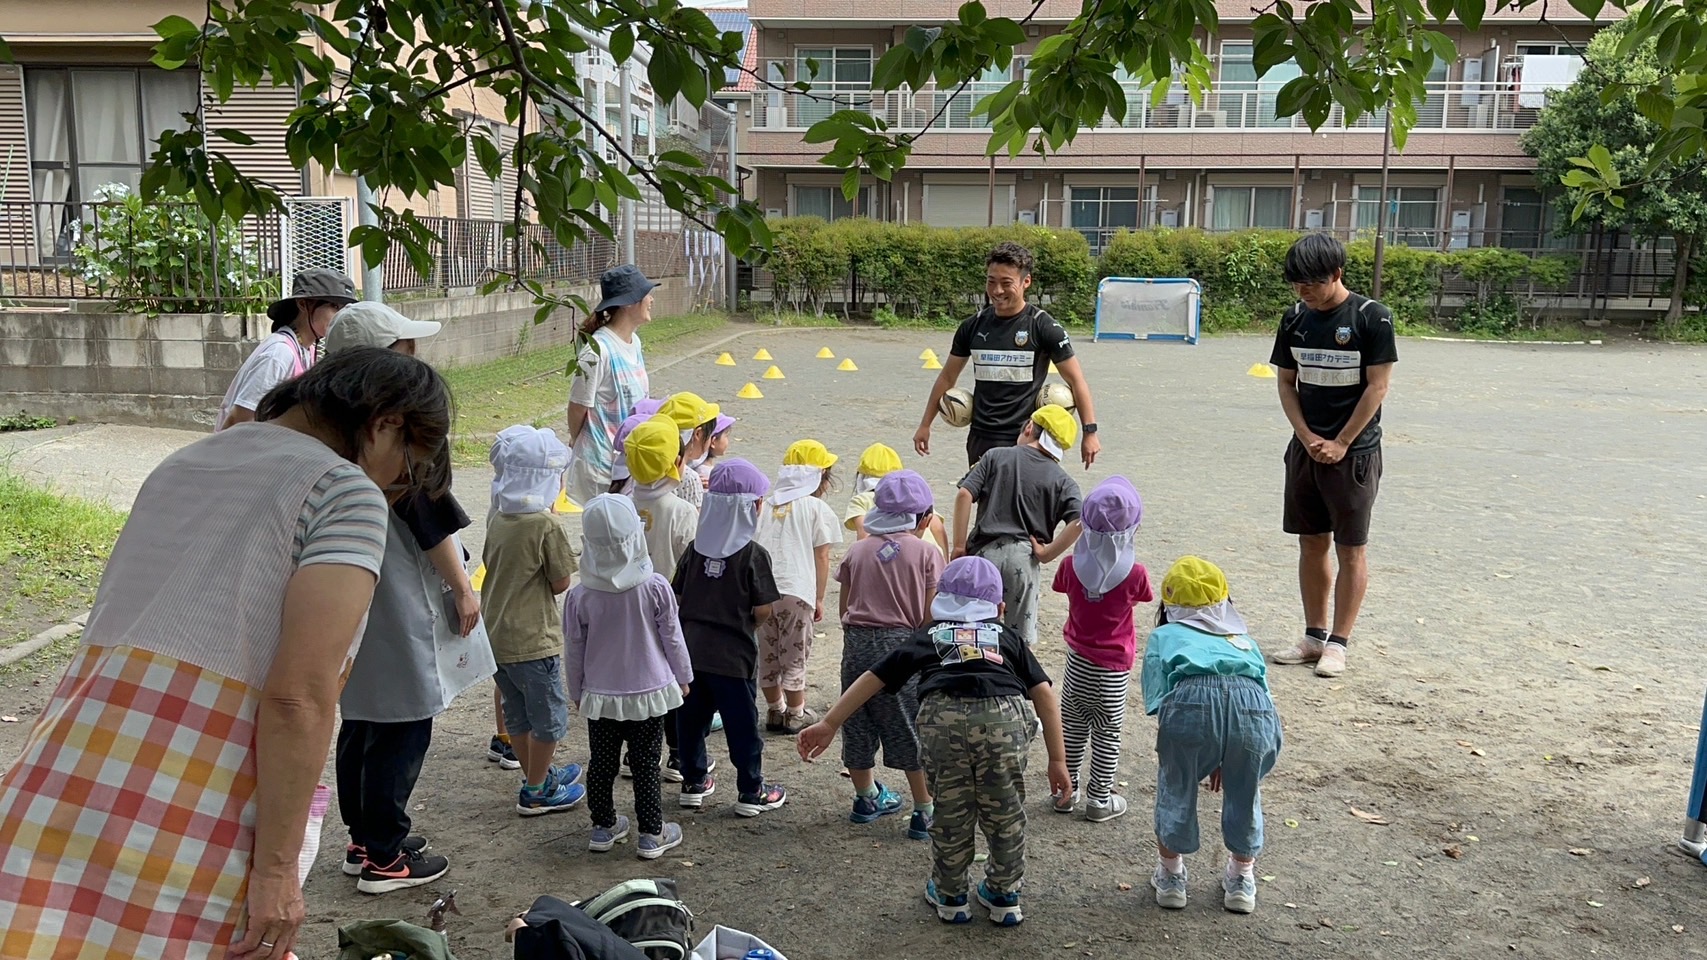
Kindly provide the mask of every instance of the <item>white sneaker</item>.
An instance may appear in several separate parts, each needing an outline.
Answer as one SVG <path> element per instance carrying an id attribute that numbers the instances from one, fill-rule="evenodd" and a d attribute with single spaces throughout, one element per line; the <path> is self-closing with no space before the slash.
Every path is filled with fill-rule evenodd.
<path id="1" fill-rule="evenodd" d="M 1123 796 L 1116 794 L 1111 794 L 1106 802 L 1100 804 L 1093 802 L 1087 802 L 1086 809 L 1086 819 L 1091 822 L 1100 823 L 1115 819 L 1125 814 L 1128 809 L 1128 803 Z"/>
<path id="2" fill-rule="evenodd" d="M 1323 650 L 1316 664 L 1314 672 L 1318 677 L 1333 678 L 1341 676 L 1346 668 L 1346 647 L 1336 643 L 1325 644 Z"/>
<path id="3" fill-rule="evenodd" d="M 1151 879 L 1151 884 L 1154 889 L 1157 904 L 1166 909 L 1184 909 L 1188 903 L 1187 886 L 1187 873 L 1184 869 L 1177 875 L 1169 873 L 1164 866 L 1158 864 Z"/>
<path id="4" fill-rule="evenodd" d="M 1325 643 L 1310 636 L 1306 635 L 1290 648 L 1270 655 L 1274 663 L 1285 665 L 1295 665 L 1317 662 L 1322 656 Z"/>
<path id="5" fill-rule="evenodd" d="M 1075 790 L 1067 794 L 1059 794 L 1052 796 L 1052 809 L 1058 814 L 1069 814 L 1073 813 L 1082 795 L 1081 791 Z"/>
<path id="6" fill-rule="evenodd" d="M 1256 882 L 1254 876 L 1240 874 L 1229 878 L 1223 871 L 1224 907 L 1229 912 L 1244 914 L 1254 913 L 1256 906 Z"/>

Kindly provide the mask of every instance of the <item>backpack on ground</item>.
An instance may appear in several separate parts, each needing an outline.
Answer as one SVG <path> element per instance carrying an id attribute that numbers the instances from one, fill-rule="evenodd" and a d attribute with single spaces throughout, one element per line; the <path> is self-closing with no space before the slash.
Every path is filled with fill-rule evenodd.
<path id="1" fill-rule="evenodd" d="M 611 929 L 597 922 L 580 909 L 555 897 L 539 896 L 522 919 L 525 925 L 514 930 L 510 937 L 514 944 L 514 960 L 644 960 L 645 954 L 621 938 Z"/>
<path id="2" fill-rule="evenodd" d="M 596 897 L 577 904 L 587 915 L 605 925 L 652 960 L 686 960 L 692 952 L 693 914 L 678 895 L 676 881 L 669 879 L 635 879 L 616 885 Z"/>

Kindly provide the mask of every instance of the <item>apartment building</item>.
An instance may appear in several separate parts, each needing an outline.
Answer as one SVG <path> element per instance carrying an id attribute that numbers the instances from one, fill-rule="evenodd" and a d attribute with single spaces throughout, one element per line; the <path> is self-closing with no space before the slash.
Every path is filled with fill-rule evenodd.
<path id="1" fill-rule="evenodd" d="M 758 75 L 783 85 L 812 77 L 813 94 L 785 91 L 742 77 L 742 161 L 755 169 L 757 202 L 774 215 L 861 216 L 945 226 L 1026 223 L 1081 230 L 1096 250 L 1121 227 L 1174 226 L 1227 230 L 1251 227 L 1331 230 L 1343 236 L 1374 233 L 1380 212 L 1384 116 L 1363 116 L 1348 129 L 1337 107 L 1328 127 L 1312 133 L 1301 119 L 1275 116 L 1275 95 L 1300 69 L 1285 63 L 1258 80 L 1252 61 L 1250 0 L 1216 0 L 1221 29 L 1200 39 L 1214 63 L 1211 90 L 1199 106 L 1178 89 L 1153 106 L 1147 89 L 1128 83 L 1128 114 L 1120 123 L 1106 120 L 1054 155 L 985 158 L 989 121 L 972 113 L 977 100 L 1024 73 L 1027 51 L 1069 21 L 1081 7 L 1075 0 L 1045 0 L 1010 68 L 983 75 L 958 97 L 946 90 L 871 91 L 873 63 L 912 26 L 953 19 L 959 0 L 750 0 L 752 63 Z M 1391 152 L 1387 202 L 1393 242 L 1446 249 L 1495 244 L 1531 250 L 1574 244 L 1552 236 L 1553 214 L 1518 142 L 1552 90 L 1568 86 L 1582 68 L 1578 51 L 1600 26 L 1561 3 L 1541 22 L 1539 9 L 1492 13 L 1476 33 L 1454 23 L 1444 28 L 1461 52 L 1457 62 L 1438 64 L 1405 149 Z M 887 184 L 868 178 L 852 202 L 841 196 L 839 174 L 817 163 L 820 148 L 800 142 L 803 130 L 837 109 L 871 110 L 894 130 L 920 132 L 907 168 Z M 991 14 L 1022 18 L 1032 7 L 1021 0 L 985 0 Z"/>

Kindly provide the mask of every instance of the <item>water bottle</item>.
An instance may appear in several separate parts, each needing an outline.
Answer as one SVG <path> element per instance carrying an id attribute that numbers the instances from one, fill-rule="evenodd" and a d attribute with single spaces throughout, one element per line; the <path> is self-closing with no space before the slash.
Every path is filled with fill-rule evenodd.
<path id="1" fill-rule="evenodd" d="M 761 948 L 750 949 L 744 956 L 743 960 L 775 960 L 776 956 L 774 952 L 770 948 Z"/>

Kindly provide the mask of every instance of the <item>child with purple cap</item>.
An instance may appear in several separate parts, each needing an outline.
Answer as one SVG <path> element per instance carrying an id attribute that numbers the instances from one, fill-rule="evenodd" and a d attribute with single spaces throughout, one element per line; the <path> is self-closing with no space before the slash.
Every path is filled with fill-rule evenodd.
<path id="1" fill-rule="evenodd" d="M 727 454 L 731 440 L 731 431 L 737 420 L 727 414 L 719 413 L 715 421 L 710 442 L 704 455 L 696 462 L 689 464 L 707 483 L 717 460 Z"/>
<path id="2" fill-rule="evenodd" d="M 1112 793 L 1120 757 L 1129 675 L 1136 657 L 1135 606 L 1154 599 L 1147 571 L 1135 558 L 1135 538 L 1142 516 L 1142 500 L 1128 479 L 1117 475 L 1102 482 L 1084 500 L 1081 513 L 1082 534 L 1056 572 L 1052 590 L 1068 595 L 1068 615 L 1063 636 L 1069 649 L 1062 683 L 1061 706 L 1067 762 L 1074 789 L 1054 797 L 1053 806 L 1057 813 L 1071 814 L 1082 796 L 1087 820 L 1104 823 L 1127 812 L 1127 799 Z M 1088 743 L 1092 758 L 1089 780 L 1079 778 Z"/>
<path id="3" fill-rule="evenodd" d="M 914 471 L 899 469 L 884 476 L 875 487 L 872 508 L 863 517 L 866 536 L 851 547 L 837 570 L 843 638 L 841 677 L 844 691 L 929 621 L 931 602 L 944 568 L 942 552 L 921 538 L 934 520 L 934 500 L 928 481 Z M 880 692 L 847 717 L 841 757 L 856 790 L 850 821 L 865 824 L 901 810 L 901 796 L 874 779 L 875 756 L 881 745 L 885 766 L 905 774 L 914 804 L 907 835 L 914 840 L 928 840 L 934 808 L 920 756 L 915 720 L 918 710 L 917 681 L 909 680 L 897 693 Z"/>
<path id="4" fill-rule="evenodd" d="M 919 703 L 917 727 L 936 810 L 930 829 L 934 863 L 924 896 L 944 922 L 965 923 L 971 919 L 967 874 L 974 860 L 977 830 L 982 829 L 990 852 L 984 875 L 975 895 L 997 925 L 1014 926 L 1023 920 L 1019 900 L 1025 865 L 1024 775 L 1034 728 L 1028 698 L 1042 722 L 1049 757 L 1048 778 L 1052 791 L 1070 791 L 1057 700 L 1048 677 L 1023 639 L 1003 622 L 1002 575 L 990 561 L 976 556 L 958 558 L 946 566 L 930 606 L 930 623 L 865 673 L 844 693 L 824 719 L 800 733 L 797 747 L 802 758 L 810 761 L 823 753 L 851 714 L 880 692 L 896 693 L 917 676 Z"/>
<path id="5" fill-rule="evenodd" d="M 715 788 L 705 747 L 713 712 L 720 712 L 738 783 L 737 815 L 749 817 L 783 806 L 787 791 L 763 780 L 763 744 L 756 710 L 758 651 L 756 624 L 770 615 L 780 597 L 768 552 L 753 540 L 764 495 L 771 488 L 767 476 L 750 462 L 737 458 L 718 465 L 711 476 L 694 541 L 680 559 L 672 585 L 679 601 L 681 624 L 696 679 L 676 715 L 683 782 L 679 803 L 685 808 L 699 808 Z"/>

